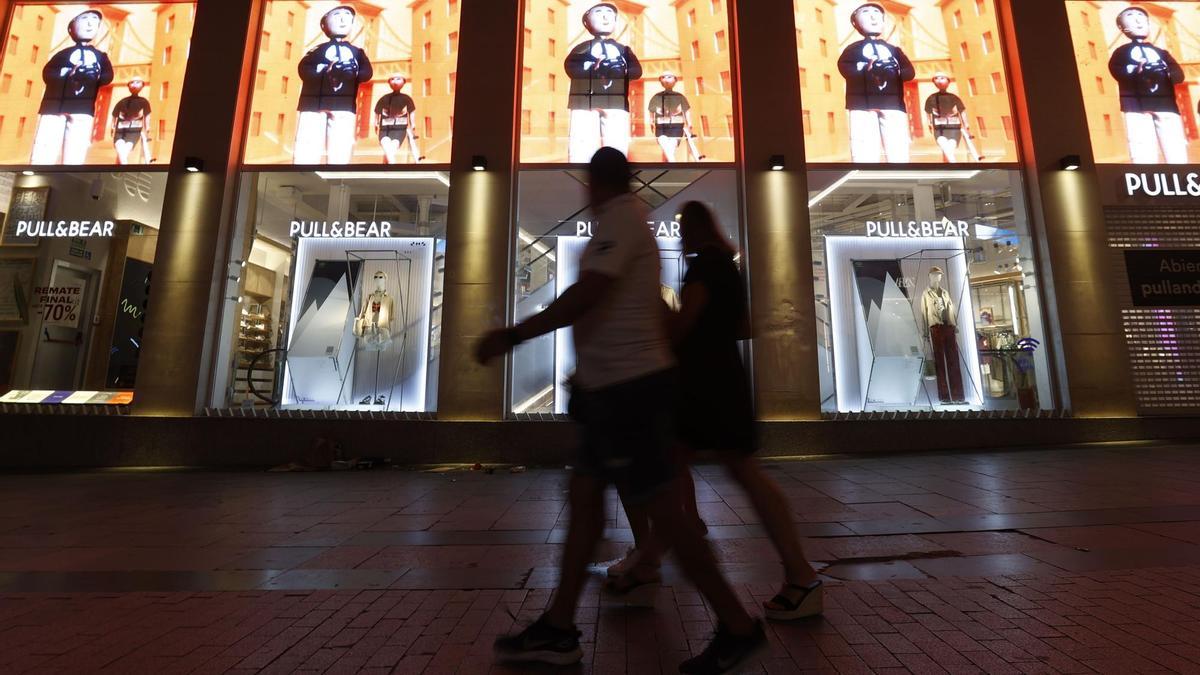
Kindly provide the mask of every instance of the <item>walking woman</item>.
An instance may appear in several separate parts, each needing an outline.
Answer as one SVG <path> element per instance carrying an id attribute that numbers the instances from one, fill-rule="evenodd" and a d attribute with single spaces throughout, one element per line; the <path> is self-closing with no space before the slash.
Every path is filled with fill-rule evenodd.
<path id="1" fill-rule="evenodd" d="M 678 436 L 688 451 L 713 450 L 738 484 L 744 489 L 783 562 L 785 580 L 778 594 L 763 605 L 768 619 L 793 620 L 822 613 L 822 584 L 804 556 L 788 502 L 779 487 L 766 473 L 753 454 L 756 448 L 752 394 L 737 342 L 749 336 L 749 322 L 744 284 L 734 261 L 734 251 L 721 235 L 710 209 L 698 202 L 689 202 L 682 209 L 680 221 L 684 253 L 691 257 L 681 296 L 681 310 L 670 315 L 670 333 L 679 363 Z M 661 558 L 665 552 L 658 536 L 638 543 L 607 586 L 611 594 L 624 595 L 658 580 Z M 691 514 L 698 513 L 689 470 L 684 472 L 684 509 Z M 644 513 L 626 508 L 635 532 L 648 530 Z"/>

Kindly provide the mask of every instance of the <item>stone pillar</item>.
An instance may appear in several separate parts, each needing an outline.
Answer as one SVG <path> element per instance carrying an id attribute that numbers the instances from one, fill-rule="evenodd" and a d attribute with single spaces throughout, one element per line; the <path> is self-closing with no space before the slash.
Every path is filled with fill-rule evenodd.
<path id="1" fill-rule="evenodd" d="M 1136 415 L 1128 358 L 1117 300 L 1119 279 L 1113 278 L 1097 175 L 1094 166 L 1082 93 L 1069 31 L 1067 7 L 1062 1 L 1010 0 L 997 3 L 1003 22 L 1027 182 L 1029 187 L 1031 217 L 1039 252 L 1039 273 L 1052 334 L 1047 336 L 1057 364 L 1058 390 L 1065 392 L 1062 404 L 1079 417 L 1127 417 Z M 1082 156 L 1080 171 L 1068 172 L 1060 169 L 1060 159 L 1071 154 Z"/>
<path id="2" fill-rule="evenodd" d="M 508 318 L 512 207 L 515 173 L 515 98 L 521 93 L 518 78 L 520 19 L 520 0 L 460 0 L 461 10 L 459 69 L 456 88 L 454 141 L 447 221 L 447 245 L 438 416 L 439 420 L 480 421 L 504 419 L 505 369 L 502 359 L 485 368 L 475 364 L 474 351 L 481 335 L 488 329 L 505 324 Z M 485 156 L 489 168 L 482 172 L 472 171 L 472 156 Z"/>
<path id="3" fill-rule="evenodd" d="M 741 100 L 740 111 L 747 247 L 753 332 L 753 371 L 758 418 L 769 421 L 808 420 L 820 418 L 820 389 L 816 347 L 815 304 L 805 162 L 793 0 L 745 0 L 734 3 L 738 39 Z M 786 157 L 785 171 L 770 171 L 768 165 L 773 154 Z"/>
<path id="4" fill-rule="evenodd" d="M 226 269 L 221 233 L 234 205 L 235 174 L 240 157 L 244 110 L 249 101 L 248 80 L 256 46 L 260 0 L 198 0 L 193 34 L 164 203 L 134 404 L 134 414 L 157 416 L 193 416 L 207 399 L 214 334 L 220 319 L 221 297 Z M 204 172 L 190 174 L 183 168 L 186 156 L 203 160 Z"/>

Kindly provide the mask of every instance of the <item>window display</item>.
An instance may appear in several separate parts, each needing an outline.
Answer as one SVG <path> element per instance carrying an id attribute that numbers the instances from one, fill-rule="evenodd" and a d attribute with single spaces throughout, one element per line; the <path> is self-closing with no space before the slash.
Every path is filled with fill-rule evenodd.
<path id="1" fill-rule="evenodd" d="M 992 0 L 925 0 L 865 2 L 858 0 L 794 0 L 803 108 L 801 116 L 809 163 L 942 163 L 1015 162 L 1017 158 L 1013 119 L 997 18 Z"/>
<path id="2" fill-rule="evenodd" d="M 193 23 L 195 6 L 191 2 L 59 4 L 17 2 L 14 7 L 4 59 L 0 69 L 0 165 L 84 165 L 169 163 Z"/>
<path id="3" fill-rule="evenodd" d="M 108 404 L 131 402 L 149 299 L 166 175 L 141 173 L 35 173 L 0 174 L 0 204 L 5 204 L 4 227 L 6 235 L 0 248 L 0 331 L 12 332 L 11 352 L 0 356 L 10 366 L 7 381 L 8 402 L 65 404 L 83 403 Z"/>
<path id="4" fill-rule="evenodd" d="M 449 181 L 445 172 L 412 172 L 320 172 L 248 173 L 242 178 L 241 225 L 233 243 L 220 362 L 230 364 L 218 377 L 213 390 L 214 406 L 422 413 L 436 409 L 446 205 Z"/>
<path id="5" fill-rule="evenodd" d="M 1007 410 L 1033 410 L 1055 407 L 1040 312 L 1036 270 L 1019 174 L 1008 171 L 880 171 L 815 171 L 809 173 L 823 409 L 829 412 Z"/>
<path id="6" fill-rule="evenodd" d="M 579 278 L 579 260 L 595 226 L 586 201 L 583 171 L 525 171 L 520 176 L 514 320 L 520 321 L 543 309 Z M 634 194 L 652 209 L 647 225 L 656 235 L 660 253 L 661 275 L 660 283 L 664 302 L 677 309 L 687 265 L 679 235 L 677 214 L 686 201 L 702 201 L 713 210 L 733 246 L 741 250 L 736 175 L 733 171 L 679 170 L 636 173 L 633 184 Z M 518 414 L 565 413 L 568 398 L 567 381 L 574 369 L 575 357 L 570 329 L 564 329 L 521 343 L 513 352 L 511 411 Z"/>
<path id="7" fill-rule="evenodd" d="M 386 5 L 332 0 L 269 0 L 265 5 L 245 154 L 247 164 L 279 164 L 316 165 L 449 163 L 450 157 L 458 45 L 459 3 L 424 0 Z"/>
<path id="8" fill-rule="evenodd" d="M 1095 159 L 1098 163 L 1135 164 L 1185 164 L 1200 161 L 1200 131 L 1197 126 L 1197 90 L 1200 79 L 1182 66 L 1178 59 L 1191 60 L 1185 43 L 1200 27 L 1200 10 L 1193 2 L 1087 2 L 1068 0 L 1069 18 Z"/>
<path id="9" fill-rule="evenodd" d="M 521 161 L 528 163 L 586 163 L 600 147 L 615 147 L 636 162 L 733 162 L 733 93 L 730 62 L 729 19 L 725 3 L 708 0 L 661 0 L 602 2 L 591 0 L 525 0 L 525 39 L 523 55 Z"/>

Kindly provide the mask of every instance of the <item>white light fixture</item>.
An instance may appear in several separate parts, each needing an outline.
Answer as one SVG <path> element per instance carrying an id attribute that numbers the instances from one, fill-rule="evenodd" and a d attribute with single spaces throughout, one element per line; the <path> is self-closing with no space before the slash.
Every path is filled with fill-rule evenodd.
<path id="1" fill-rule="evenodd" d="M 857 172 L 855 169 L 847 172 L 836 180 L 829 186 L 810 199 L 808 204 L 810 209 L 815 207 L 823 200 L 839 188 L 846 182 L 852 178 Z"/>
<path id="2" fill-rule="evenodd" d="M 1060 159 L 1060 168 L 1065 171 L 1078 171 L 1081 165 L 1081 159 L 1079 155 L 1068 155 Z"/>
<path id="3" fill-rule="evenodd" d="M 476 155 L 472 157 L 471 164 L 473 170 L 477 172 L 487 171 L 487 160 L 485 156 L 481 155 Z"/>
<path id="4" fill-rule="evenodd" d="M 444 172 L 428 171 L 402 172 L 361 171 L 335 172 L 331 171 L 316 171 L 315 174 L 320 178 L 327 181 L 336 180 L 435 180 L 449 188 L 450 182 L 448 177 Z"/>
<path id="5" fill-rule="evenodd" d="M 783 171 L 786 167 L 785 155 L 772 155 L 769 160 L 769 167 L 771 171 Z"/>
<path id="6" fill-rule="evenodd" d="M 31 170 L 24 170 L 20 173 L 25 176 L 34 176 L 35 172 Z"/>

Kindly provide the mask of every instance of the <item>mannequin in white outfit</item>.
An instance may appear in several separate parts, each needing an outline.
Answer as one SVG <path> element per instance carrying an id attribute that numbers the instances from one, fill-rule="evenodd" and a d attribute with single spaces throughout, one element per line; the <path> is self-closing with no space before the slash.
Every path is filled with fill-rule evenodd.
<path id="1" fill-rule="evenodd" d="M 392 333 L 391 326 L 393 314 L 393 300 L 387 290 L 388 276 L 384 271 L 377 271 L 373 277 L 375 289 L 364 298 L 361 310 L 354 324 L 354 335 L 360 339 L 360 345 L 362 349 L 376 353 L 376 395 L 373 400 L 376 405 L 385 404 L 384 397 L 378 393 L 378 368 L 380 353 L 387 350 L 392 344 Z M 372 396 L 367 396 L 359 403 L 366 404 L 372 403 Z"/>

